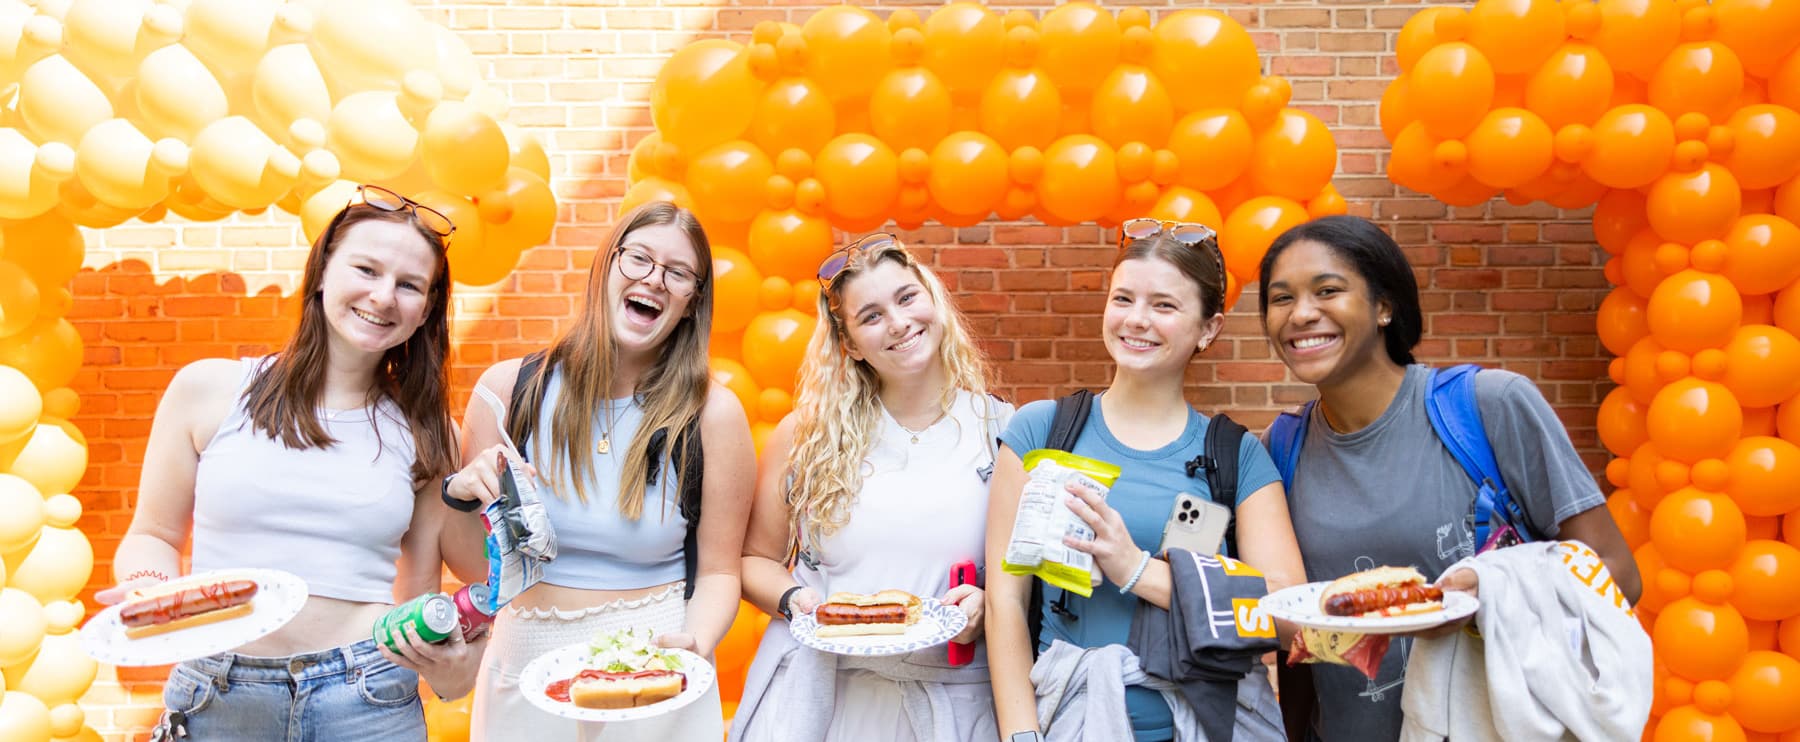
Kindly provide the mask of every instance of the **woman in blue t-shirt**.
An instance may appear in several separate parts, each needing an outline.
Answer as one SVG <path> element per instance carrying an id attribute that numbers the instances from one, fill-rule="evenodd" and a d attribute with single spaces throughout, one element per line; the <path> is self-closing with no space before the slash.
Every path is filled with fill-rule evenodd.
<path id="1" fill-rule="evenodd" d="M 1041 635 L 1030 637 L 1027 613 L 1032 579 L 988 570 L 988 642 L 1001 738 L 1014 742 L 1038 738 L 1037 691 L 1029 678 L 1035 652 L 1058 640 L 1086 648 L 1125 643 L 1138 600 L 1167 608 L 1172 586 L 1170 566 L 1155 553 L 1177 494 L 1184 491 L 1209 500 L 1203 472 L 1190 477 L 1186 463 L 1205 453 L 1205 432 L 1211 420 L 1190 407 L 1184 396 L 1185 375 L 1191 360 L 1217 338 L 1223 326 L 1225 273 L 1213 230 L 1194 224 L 1134 220 L 1127 223 L 1111 276 L 1102 323 L 1102 340 L 1116 367 L 1111 385 L 1097 397 L 1072 453 L 1118 464 L 1123 471 L 1104 500 L 1086 491 L 1069 496 L 1069 505 L 1095 529 L 1095 540 L 1069 544 L 1092 555 L 1106 582 L 1085 599 L 1045 585 Z M 1262 447 L 1247 435 L 1240 444 L 1236 517 L 1240 558 L 1264 572 L 1271 591 L 1294 583 L 1302 571 L 1278 472 Z M 1009 538 L 1022 488 L 1027 479 L 1020 456 L 1044 445 L 1049 435 L 1055 403 L 1041 400 L 1021 408 L 1005 432 L 989 501 L 988 564 L 1000 564 Z M 1128 686 L 1125 706 L 1137 741 L 1174 739 L 1173 713 L 1161 693 Z"/>

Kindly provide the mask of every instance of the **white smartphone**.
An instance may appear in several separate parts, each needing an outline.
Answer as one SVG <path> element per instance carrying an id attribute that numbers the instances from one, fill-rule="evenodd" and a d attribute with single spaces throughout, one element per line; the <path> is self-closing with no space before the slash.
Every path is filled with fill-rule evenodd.
<path id="1" fill-rule="evenodd" d="M 1159 556 L 1171 547 L 1181 548 L 1201 555 L 1212 555 L 1220 553 L 1224 536 L 1232 517 L 1231 510 L 1210 500 L 1185 492 L 1177 494 L 1157 551 Z"/>

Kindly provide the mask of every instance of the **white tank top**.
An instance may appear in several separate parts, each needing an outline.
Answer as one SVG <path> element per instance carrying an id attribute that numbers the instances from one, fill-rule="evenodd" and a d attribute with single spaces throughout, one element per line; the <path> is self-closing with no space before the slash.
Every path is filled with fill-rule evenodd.
<path id="1" fill-rule="evenodd" d="M 914 436 L 883 410 L 879 437 L 864 465 L 863 485 L 844 526 L 808 550 L 816 569 L 803 562 L 795 565 L 795 580 L 826 595 L 836 591 L 870 593 L 885 589 L 900 589 L 924 597 L 939 597 L 949 588 L 948 569 L 965 558 L 983 566 L 989 477 L 993 466 L 994 441 L 1015 411 L 1011 404 L 962 391 L 946 417 Z"/>
<path id="2" fill-rule="evenodd" d="M 235 404 L 201 454 L 196 473 L 191 565 L 195 571 L 234 568 L 267 568 L 284 570 L 305 579 L 310 595 L 360 602 L 392 603 L 401 541 L 411 522 L 414 503 L 411 472 L 416 452 L 410 429 L 396 405 L 385 399 L 372 408 L 319 411 L 320 422 L 337 443 L 329 448 L 292 449 L 253 428 L 245 410 L 243 392 L 267 359 L 245 359 Z"/>

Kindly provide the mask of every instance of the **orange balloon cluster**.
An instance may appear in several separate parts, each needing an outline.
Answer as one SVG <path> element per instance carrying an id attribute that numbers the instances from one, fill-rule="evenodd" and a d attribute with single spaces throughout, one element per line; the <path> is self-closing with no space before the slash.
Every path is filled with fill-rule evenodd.
<path id="1" fill-rule="evenodd" d="M 1345 212 L 1345 201 L 1330 185 L 1338 154 L 1331 132 L 1311 113 L 1289 107 L 1290 85 L 1280 77 L 1265 77 L 1252 36 L 1220 11 L 1197 9 L 1165 14 L 1155 24 L 1141 7 L 1112 13 L 1086 1 L 1063 4 L 1039 17 L 1022 9 L 1001 15 L 979 3 L 957 1 L 922 17 L 903 8 L 885 19 L 849 4 L 823 8 L 800 24 L 765 22 L 755 27 L 749 45 L 712 38 L 683 47 L 661 69 L 651 93 L 655 130 L 632 149 L 625 207 L 659 198 L 694 208 L 714 239 L 716 260 L 715 375 L 740 396 L 761 438 L 790 408 L 793 377 L 815 322 L 816 267 L 837 245 L 833 230 L 868 231 L 891 219 L 908 229 L 930 220 L 957 226 L 1034 215 L 1048 224 L 1115 223 L 1144 215 L 1205 223 L 1219 229 L 1233 293 L 1254 276 L 1263 251 L 1278 233 L 1311 217 Z"/>
<path id="2" fill-rule="evenodd" d="M 1393 146 L 1388 172 L 1395 182 L 1455 204 L 1475 204 L 1502 193 L 1515 204 L 1541 200 L 1569 209 L 1594 204 L 1594 233 L 1610 257 L 1605 274 L 1616 286 L 1597 311 L 1598 338 L 1615 356 L 1610 375 L 1619 386 L 1602 401 L 1597 422 L 1602 443 L 1617 457 L 1605 470 L 1615 490 L 1608 504 L 1637 557 L 1645 588 L 1638 612 L 1654 638 L 1658 667 L 1657 700 L 1646 738 L 1663 742 L 1800 736 L 1800 515 L 1800 279 L 1800 4 L 1785 0 L 1479 0 L 1472 9 L 1427 9 L 1405 24 L 1397 45 L 1401 74 L 1384 95 L 1380 121 Z"/>

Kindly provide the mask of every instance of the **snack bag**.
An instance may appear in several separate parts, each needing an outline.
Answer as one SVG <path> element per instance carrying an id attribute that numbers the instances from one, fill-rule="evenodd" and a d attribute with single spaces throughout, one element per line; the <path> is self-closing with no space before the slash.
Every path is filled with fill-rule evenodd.
<path id="1" fill-rule="evenodd" d="M 1371 680 L 1375 680 L 1391 639 L 1390 635 L 1374 635 L 1324 630 L 1302 626 L 1292 639 L 1287 662 L 1290 666 L 1303 663 L 1325 663 L 1345 665 L 1355 668 Z"/>
<path id="2" fill-rule="evenodd" d="M 500 437 L 506 448 L 495 465 L 499 471 L 502 496 L 487 506 L 481 513 L 488 532 L 485 543 L 488 565 L 486 610 L 495 611 L 542 579 L 543 565 L 556 557 L 557 547 L 555 534 L 534 481 L 521 466 L 525 458 L 519 454 L 504 426 L 505 406 L 490 390 L 477 385 L 474 392 L 493 410 Z"/>
<path id="3" fill-rule="evenodd" d="M 1115 465 L 1053 449 L 1038 449 L 1026 453 L 1022 461 L 1030 478 L 1023 487 L 1013 528 L 1001 566 L 1009 574 L 1036 575 L 1048 583 L 1085 597 L 1090 597 L 1098 576 L 1090 555 L 1066 547 L 1062 542 L 1065 535 L 1089 541 L 1096 535 L 1065 503 L 1066 484 L 1081 481 L 1105 497 L 1122 469 Z"/>

